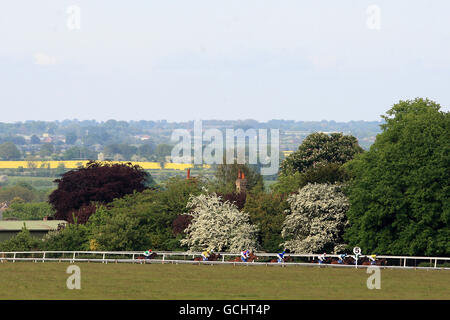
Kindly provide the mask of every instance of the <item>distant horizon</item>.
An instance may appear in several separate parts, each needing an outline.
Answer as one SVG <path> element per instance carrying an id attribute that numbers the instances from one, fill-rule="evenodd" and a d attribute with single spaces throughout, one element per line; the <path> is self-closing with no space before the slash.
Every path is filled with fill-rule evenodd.
<path id="1" fill-rule="evenodd" d="M 226 122 L 230 121 L 239 122 L 250 121 L 254 121 L 260 123 L 266 123 L 274 121 L 284 121 L 288 122 L 292 121 L 297 122 L 333 122 L 338 123 L 361 122 L 383 122 L 383 119 L 377 120 L 350 120 L 344 121 L 328 120 L 324 119 L 320 120 L 306 120 L 284 119 L 271 119 L 266 121 L 262 121 L 255 119 L 193 119 L 181 121 L 177 121 L 165 119 L 158 119 L 154 120 L 148 119 L 133 120 L 113 119 L 102 120 L 94 119 L 82 119 L 72 118 L 74 119 L 52 120 L 35 120 L 27 119 L 29 120 L 11 121 L 0 121 L 0 123 L 13 124 L 17 123 L 38 122 L 57 122 L 61 123 L 66 121 L 89 122 L 94 121 L 98 123 L 105 123 L 109 121 L 126 122 L 138 122 L 142 121 L 155 122 L 178 123 L 188 123 L 193 122 L 198 120 L 207 122 L 210 121 Z"/>

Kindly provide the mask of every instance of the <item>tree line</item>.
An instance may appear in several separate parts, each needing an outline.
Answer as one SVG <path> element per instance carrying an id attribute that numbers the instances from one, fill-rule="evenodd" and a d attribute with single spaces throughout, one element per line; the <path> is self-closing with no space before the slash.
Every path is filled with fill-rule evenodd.
<path id="1" fill-rule="evenodd" d="M 58 187 L 49 197 L 49 203 L 55 211 L 55 217 L 72 222 L 64 229 L 49 233 L 44 240 L 32 240 L 27 244 L 22 234 L 0 244 L 0 249 L 17 250 L 20 245 L 51 250 L 173 250 L 202 250 L 207 248 L 235 252 L 246 249 L 274 252 L 282 250 L 305 253 L 329 252 L 333 253 L 348 252 L 354 246 L 360 246 L 364 252 L 375 254 L 445 256 L 450 255 L 450 217 L 449 176 L 450 122 L 449 113 L 441 111 L 440 105 L 430 100 L 418 98 L 397 103 L 382 116 L 384 122 L 374 144 L 365 152 L 352 135 L 313 133 L 304 140 L 297 150 L 282 162 L 277 182 L 268 191 L 264 189 L 262 179 L 254 169 L 246 165 L 230 164 L 218 166 L 215 178 L 212 182 L 201 177 L 183 178 L 172 178 L 158 185 L 154 183 L 149 175 L 131 164 L 112 165 L 93 162 L 84 167 L 66 173 L 57 182 Z M 238 194 L 233 187 L 238 171 L 246 172 L 248 189 Z"/>

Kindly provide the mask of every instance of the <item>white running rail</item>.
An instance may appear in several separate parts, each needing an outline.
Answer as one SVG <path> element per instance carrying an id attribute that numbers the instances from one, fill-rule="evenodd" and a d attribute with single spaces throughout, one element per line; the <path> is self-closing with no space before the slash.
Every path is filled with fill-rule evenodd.
<path id="1" fill-rule="evenodd" d="M 0 252 L 0 262 L 30 261 L 35 262 L 75 262 L 130 263 L 194 263 L 223 264 L 249 264 L 247 263 L 229 261 L 229 258 L 239 257 L 239 254 L 234 253 L 220 252 L 221 258 L 217 261 L 193 261 L 193 258 L 201 256 L 201 252 L 180 252 L 156 251 L 157 257 L 150 260 L 138 259 L 138 257 L 143 257 L 143 252 L 139 251 L 18 251 L 16 252 Z M 412 256 L 397 256 L 379 255 L 376 259 L 388 259 L 389 265 L 382 267 L 393 268 L 405 268 L 450 269 L 449 266 L 440 267 L 438 262 L 445 263 L 450 263 L 450 257 L 434 257 Z M 310 265 L 318 265 L 305 262 L 288 262 L 280 264 L 279 263 L 261 262 L 257 262 L 250 263 L 256 265 Z M 320 254 L 292 254 L 288 253 L 284 255 L 294 258 L 302 258 L 310 260 L 317 258 Z M 254 252 L 260 258 L 276 258 L 277 253 Z M 350 265 L 326 264 L 327 266 L 340 267 L 353 267 Z M 427 262 L 430 267 L 416 267 L 421 262 Z M 340 256 L 331 254 L 326 257 L 338 258 Z M 412 267 L 408 261 L 415 260 Z M 365 257 L 364 255 L 359 257 Z"/>

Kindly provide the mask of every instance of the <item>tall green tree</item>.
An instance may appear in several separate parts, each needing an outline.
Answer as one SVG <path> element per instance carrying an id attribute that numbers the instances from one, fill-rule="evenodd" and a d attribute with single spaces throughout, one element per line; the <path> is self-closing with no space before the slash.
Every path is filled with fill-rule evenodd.
<path id="1" fill-rule="evenodd" d="M 23 200 L 25 202 L 30 202 L 35 201 L 37 197 L 36 190 L 30 189 L 29 187 L 20 185 L 16 185 L 12 186 L 8 186 L 0 189 L 0 202 L 4 201 L 9 202 L 16 198 Z"/>
<path id="2" fill-rule="evenodd" d="M 261 249 L 267 252 L 278 252 L 281 248 L 283 241 L 281 234 L 283 223 L 286 217 L 285 211 L 289 209 L 289 205 L 285 197 L 279 194 L 260 192 L 262 193 L 250 193 L 247 197 L 243 211 L 249 213 L 250 218 L 250 222 L 258 227 L 258 242 L 260 243 Z"/>
<path id="3" fill-rule="evenodd" d="M 54 151 L 54 145 L 51 143 L 44 143 L 40 148 L 40 149 L 39 153 L 41 157 L 46 157 L 51 156 Z"/>
<path id="4" fill-rule="evenodd" d="M 30 231 L 26 227 L 24 223 L 23 230 L 11 238 L 7 240 L 0 242 L 0 251 L 10 252 L 11 251 L 30 251 L 39 250 L 41 246 L 41 241 L 31 235 Z"/>
<path id="5" fill-rule="evenodd" d="M 309 183 L 327 183 L 332 184 L 345 182 L 349 177 L 343 165 L 354 158 L 358 154 L 362 153 L 363 149 L 359 145 L 357 139 L 353 136 L 340 133 L 333 133 L 329 135 L 321 132 L 316 132 L 311 134 L 303 140 L 297 151 L 293 153 L 284 160 L 281 165 L 278 181 L 270 187 L 275 193 L 288 194 L 294 193 Z"/>
<path id="6" fill-rule="evenodd" d="M 142 250 L 150 248 L 160 250 L 180 250 L 181 246 L 179 242 L 182 236 L 173 232 L 173 221 L 185 212 L 190 195 L 198 195 L 201 191 L 201 182 L 196 179 L 181 179 L 177 177 L 168 180 L 159 189 L 148 189 L 142 192 L 138 192 L 125 196 L 97 209 L 96 214 L 92 216 L 87 225 L 91 231 L 90 237 L 96 241 L 102 250 Z"/>
<path id="7" fill-rule="evenodd" d="M 90 250 L 89 243 L 89 230 L 86 225 L 80 224 L 67 224 L 55 231 L 51 231 L 44 236 L 42 240 L 41 246 L 44 250 L 61 251 Z"/>
<path id="8" fill-rule="evenodd" d="M 119 154 L 125 158 L 126 160 L 130 160 L 133 155 L 137 153 L 137 147 L 125 144 L 109 144 L 111 145 L 107 145 L 104 149 L 104 153 L 109 156 L 111 157 L 115 155 Z"/>
<path id="9" fill-rule="evenodd" d="M 449 187 L 450 175 L 450 113 L 440 111 L 440 105 L 427 99 L 418 98 L 414 100 L 401 101 L 392 107 L 383 117 L 382 133 L 378 135 L 375 142 L 368 152 L 349 164 L 349 168 L 353 178 L 349 191 L 350 210 L 347 215 L 351 225 L 346 234 L 349 244 L 360 246 L 364 252 L 380 254 L 428 255 L 450 255 L 450 191 Z"/>
<path id="10" fill-rule="evenodd" d="M 307 169 L 303 172 L 294 172 L 293 174 L 285 175 L 280 175 L 277 182 L 270 187 L 274 193 L 288 195 L 296 192 L 301 188 L 310 183 L 314 184 L 315 183 L 321 184 L 326 183 L 331 184 L 338 183 L 342 183 L 350 179 L 348 171 L 345 166 L 338 163 L 319 162 L 314 166 Z"/>
<path id="11" fill-rule="evenodd" d="M 144 144 L 140 146 L 139 145 L 138 152 L 139 156 L 141 156 L 149 158 L 153 155 L 154 155 L 156 148 L 155 144 L 151 142 L 148 142 Z"/>
<path id="12" fill-rule="evenodd" d="M 5 218 L 9 218 L 13 217 L 22 220 L 41 220 L 47 216 L 53 216 L 54 212 L 51 206 L 46 202 L 39 202 L 27 203 L 19 198 L 15 198 L 10 204 L 7 210 L 4 211 L 3 216 Z"/>
<path id="13" fill-rule="evenodd" d="M 66 160 L 85 159 L 89 159 L 93 160 L 97 159 L 98 153 L 86 147 L 75 146 L 66 150 L 63 155 L 63 159 Z"/>
<path id="14" fill-rule="evenodd" d="M 76 143 L 78 137 L 77 136 L 76 132 L 71 131 L 73 132 L 68 132 L 65 137 L 65 143 L 69 145 L 71 145 L 75 144 L 75 141 Z"/>
<path id="15" fill-rule="evenodd" d="M 164 162 L 166 156 L 170 156 L 173 148 L 173 146 L 166 144 L 158 144 L 154 152 L 159 161 L 160 161 Z"/>
<path id="16" fill-rule="evenodd" d="M 20 158 L 21 154 L 20 150 L 17 147 L 14 143 L 10 142 L 6 142 L 1 144 L 0 145 L 0 159 L 7 160 L 16 160 Z"/>
<path id="17" fill-rule="evenodd" d="M 34 135 L 32 135 L 30 139 L 30 144 L 40 144 L 41 141 L 40 140 L 38 136 Z"/>
<path id="18" fill-rule="evenodd" d="M 282 175 L 289 175 L 298 172 L 302 173 L 320 163 L 331 163 L 342 164 L 354 158 L 356 154 L 363 152 L 363 150 L 359 145 L 357 140 L 354 136 L 337 133 L 327 134 L 319 132 L 314 132 L 304 139 L 298 150 L 290 155 L 282 162 L 280 170 Z"/>

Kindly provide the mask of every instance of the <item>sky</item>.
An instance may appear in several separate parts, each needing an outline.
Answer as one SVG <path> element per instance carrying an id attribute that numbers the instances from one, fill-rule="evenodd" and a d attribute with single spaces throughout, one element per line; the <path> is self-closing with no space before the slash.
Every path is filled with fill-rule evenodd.
<path id="1" fill-rule="evenodd" d="M 132 1 L 96 0 L 11 1 L 1 0 L 0 8 L 0 123 L 33 120 L 160 120 L 177 121 L 217 119 L 221 120 L 254 119 L 260 121 L 279 119 L 302 121 L 326 120 L 345 121 L 357 120 L 376 121 L 398 101 L 422 97 L 437 101 L 446 112 L 450 103 L 450 0 L 371 0 L 321 0 L 317 1 L 283 0 L 136 0 Z"/>

